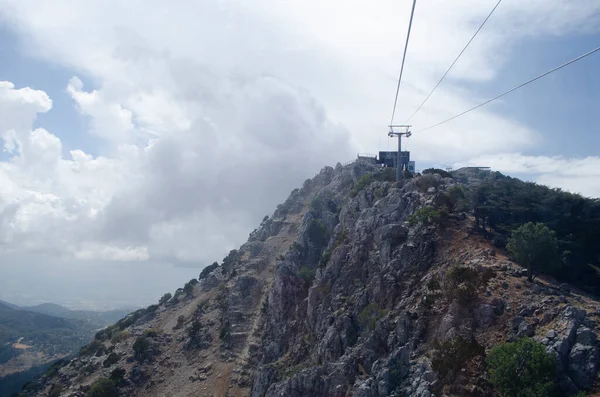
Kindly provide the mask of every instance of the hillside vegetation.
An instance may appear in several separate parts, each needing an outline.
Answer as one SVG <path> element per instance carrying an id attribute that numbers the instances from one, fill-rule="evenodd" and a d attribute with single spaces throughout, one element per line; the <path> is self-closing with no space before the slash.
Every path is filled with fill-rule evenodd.
<path id="1" fill-rule="evenodd" d="M 497 172 L 492 173 L 479 171 L 470 173 L 462 172 L 456 173 L 456 179 L 460 182 L 466 182 L 468 206 L 475 217 L 477 225 L 491 238 L 495 238 L 499 247 L 503 248 L 512 231 L 529 222 L 543 224 L 556 234 L 558 255 L 556 267 L 547 267 L 546 272 L 564 281 L 584 287 L 596 294 L 600 293 L 600 200 L 586 198 L 582 196 L 505 176 Z"/>

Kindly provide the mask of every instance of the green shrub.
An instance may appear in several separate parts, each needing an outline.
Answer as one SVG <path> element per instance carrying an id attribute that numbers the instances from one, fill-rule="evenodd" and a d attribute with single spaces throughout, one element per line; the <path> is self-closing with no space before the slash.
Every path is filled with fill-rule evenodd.
<path id="1" fill-rule="evenodd" d="M 502 395 L 514 397 L 541 397 L 550 396 L 555 390 L 554 376 L 556 363 L 554 357 L 546 353 L 545 346 L 529 338 L 522 338 L 516 342 L 503 344 L 495 346 L 490 352 L 487 359 L 491 382 Z"/>
<path id="2" fill-rule="evenodd" d="M 311 210 L 318 212 L 322 211 L 324 207 L 324 203 L 322 198 L 317 196 L 316 196 L 311 200 L 310 205 Z"/>
<path id="3" fill-rule="evenodd" d="M 374 177 L 378 181 L 382 181 L 395 182 L 396 180 L 396 169 L 387 167 L 376 173 Z M 407 170 L 406 173 L 410 174 Z"/>
<path id="4" fill-rule="evenodd" d="M 224 341 L 228 341 L 230 339 L 231 335 L 231 327 L 228 321 L 224 321 L 221 326 L 219 335 L 220 339 Z"/>
<path id="5" fill-rule="evenodd" d="M 472 283 L 478 283 L 479 272 L 473 267 L 465 266 L 455 264 L 450 266 L 446 272 L 446 278 L 456 284 L 467 282 Z"/>
<path id="6" fill-rule="evenodd" d="M 327 244 L 329 237 L 327 229 L 324 223 L 319 219 L 313 219 L 310 224 L 307 231 L 309 239 L 319 247 L 322 247 Z"/>
<path id="7" fill-rule="evenodd" d="M 118 397 L 118 391 L 116 386 L 114 382 L 106 378 L 100 378 L 92 384 L 90 389 L 87 394 L 87 397 Z"/>
<path id="8" fill-rule="evenodd" d="M 177 323 L 174 328 L 174 329 L 178 329 L 182 327 L 185 321 L 185 316 L 181 315 L 179 315 L 177 319 Z"/>
<path id="9" fill-rule="evenodd" d="M 305 281 L 305 285 L 310 286 L 314 280 L 316 272 L 316 270 L 312 268 L 306 266 L 302 266 L 296 273 L 296 276 L 304 280 Z"/>
<path id="10" fill-rule="evenodd" d="M 428 280 L 427 284 L 427 288 L 431 291 L 436 291 L 441 289 L 441 284 L 438 277 L 435 275 Z"/>
<path id="11" fill-rule="evenodd" d="M 148 357 L 149 353 L 150 345 L 150 343 L 147 338 L 142 336 L 137 338 L 133 345 L 133 349 L 135 358 L 139 360 L 143 360 Z"/>
<path id="12" fill-rule="evenodd" d="M 323 268 L 323 266 L 324 268 L 331 258 L 332 254 L 332 250 L 330 249 L 328 249 L 323 252 L 321 259 L 319 263 L 319 267 Z"/>
<path id="13" fill-rule="evenodd" d="M 129 330 L 125 330 L 121 331 L 115 330 L 111 338 L 111 342 L 113 345 L 123 341 L 129 338 L 130 334 Z"/>
<path id="14" fill-rule="evenodd" d="M 422 171 L 423 176 L 424 175 L 431 174 L 438 174 L 444 178 L 453 178 L 452 174 L 444 170 L 437 168 L 429 168 Z"/>
<path id="15" fill-rule="evenodd" d="M 528 268 L 528 279 L 532 282 L 534 271 L 551 273 L 558 264 L 559 260 L 558 249 L 558 242 L 553 231 L 541 223 L 534 224 L 530 222 L 513 231 L 506 247 L 518 263 Z"/>
<path id="16" fill-rule="evenodd" d="M 118 328 L 119 330 L 123 330 L 128 327 L 134 324 L 134 323 L 145 315 L 146 315 L 146 309 L 139 309 L 132 313 L 131 313 L 124 318 L 120 320 L 113 326 L 111 327 Z"/>
<path id="17" fill-rule="evenodd" d="M 58 372 L 60 368 L 64 367 L 67 363 L 67 361 L 63 360 L 58 360 L 49 367 L 44 374 L 47 378 L 53 378 Z"/>
<path id="18" fill-rule="evenodd" d="M 106 352 L 106 348 L 102 343 L 96 351 L 95 356 L 98 357 L 103 356 L 107 351 Z"/>
<path id="19" fill-rule="evenodd" d="M 460 186 L 456 185 L 449 188 L 443 193 L 437 196 L 435 200 L 436 206 L 441 207 L 446 207 L 449 212 L 458 211 L 468 211 L 469 206 L 464 189 Z"/>
<path id="20" fill-rule="evenodd" d="M 356 197 L 360 191 L 370 184 L 375 181 L 374 175 L 369 173 L 363 176 L 359 179 L 357 181 L 354 186 L 349 193 L 352 198 Z"/>
<path id="21" fill-rule="evenodd" d="M 462 305 L 466 305 L 473 301 L 477 298 L 477 292 L 480 287 L 487 285 L 488 281 L 495 275 L 493 269 L 485 268 L 481 271 L 472 267 L 454 264 L 446 272 L 446 276 L 444 288 L 448 300 L 452 300 L 456 299 Z"/>
<path id="22" fill-rule="evenodd" d="M 161 305 L 167 302 L 172 298 L 172 294 L 170 293 L 166 293 L 161 297 L 159 301 L 159 305 Z"/>
<path id="23" fill-rule="evenodd" d="M 105 341 L 110 339 L 114 333 L 118 332 L 120 330 L 118 326 L 116 324 L 107 327 L 101 330 L 96 333 L 94 339 L 100 341 Z"/>
<path id="24" fill-rule="evenodd" d="M 485 349 L 481 346 L 473 339 L 469 340 L 462 337 L 458 337 L 451 341 L 441 342 L 438 341 L 434 342 L 434 355 L 431 360 L 432 364 L 432 369 L 436 372 L 443 378 L 448 377 L 452 379 L 455 375 L 465 364 L 469 360 L 477 356 L 485 356 Z"/>
<path id="25" fill-rule="evenodd" d="M 199 334 L 201 330 L 201 324 L 198 320 L 194 320 L 192 323 L 192 324 L 188 330 L 188 336 L 191 338 L 196 338 Z"/>
<path id="26" fill-rule="evenodd" d="M 109 354 L 107 358 L 103 363 L 103 367 L 106 368 L 116 363 L 120 360 L 120 356 L 116 353 L 113 352 Z"/>
<path id="27" fill-rule="evenodd" d="M 194 284 L 190 281 L 184 285 L 183 290 L 184 291 L 186 295 L 190 295 L 194 292 L 193 291 Z"/>
<path id="28" fill-rule="evenodd" d="M 151 328 L 147 329 L 143 332 L 144 337 L 153 338 L 158 336 L 161 332 L 159 329 Z"/>
<path id="29" fill-rule="evenodd" d="M 437 187 L 438 183 L 437 179 L 432 175 L 422 175 L 416 179 L 415 184 L 417 186 L 419 190 L 423 192 L 427 192 L 428 189 L 432 187 Z"/>
<path id="30" fill-rule="evenodd" d="M 223 259 L 221 267 L 224 275 L 228 273 L 233 269 L 234 265 L 238 262 L 239 258 L 239 254 L 238 250 L 232 249 L 227 256 Z"/>
<path id="31" fill-rule="evenodd" d="M 219 264 L 216 262 L 212 262 L 214 263 L 204 268 L 201 272 L 198 279 L 201 280 L 202 280 L 208 277 L 209 274 L 214 270 L 219 267 Z"/>
<path id="32" fill-rule="evenodd" d="M 371 330 L 375 329 L 377 322 L 387 314 L 390 310 L 382 309 L 377 303 L 373 302 L 368 305 L 359 313 L 358 320 L 362 327 Z"/>
<path id="33" fill-rule="evenodd" d="M 111 372 L 110 376 L 110 380 L 114 382 L 114 383 L 118 385 L 123 380 L 126 373 L 126 372 L 123 368 L 117 367 Z"/>
<path id="34" fill-rule="evenodd" d="M 99 340 L 93 340 L 91 343 L 81 348 L 79 354 L 82 356 L 90 356 L 96 354 L 99 350 L 103 350 L 104 346 Z"/>
<path id="35" fill-rule="evenodd" d="M 442 289 L 442 284 L 440 283 L 439 276 L 433 275 L 427 282 L 426 287 L 428 288 L 424 292 L 422 296 L 422 301 L 426 308 L 432 308 L 436 301 L 441 297 L 443 292 Z"/>
<path id="36" fill-rule="evenodd" d="M 146 309 L 147 311 L 147 313 L 155 313 L 157 309 L 158 311 L 159 305 L 153 304 L 155 305 L 151 305 Z"/>
<path id="37" fill-rule="evenodd" d="M 442 219 L 446 214 L 432 206 L 423 206 L 414 213 L 408 217 L 408 222 L 411 227 L 419 223 L 422 223 L 427 225 L 432 224 L 437 224 L 441 223 Z"/>
<path id="38" fill-rule="evenodd" d="M 82 368 L 82 372 L 84 376 L 90 375 L 90 374 L 94 373 L 99 366 L 93 363 L 91 363 Z"/>

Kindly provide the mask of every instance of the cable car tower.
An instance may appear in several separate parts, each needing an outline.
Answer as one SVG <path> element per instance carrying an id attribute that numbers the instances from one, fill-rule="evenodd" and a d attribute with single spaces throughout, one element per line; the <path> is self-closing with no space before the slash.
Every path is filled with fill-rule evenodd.
<path id="1" fill-rule="evenodd" d="M 406 138 L 410 137 L 413 133 L 410 131 L 411 125 L 389 125 L 389 129 L 388 136 L 391 137 L 397 136 L 398 140 L 397 166 L 397 173 L 396 178 L 399 183 L 403 178 L 403 167 L 401 159 L 401 144 L 402 136 L 406 136 Z"/>

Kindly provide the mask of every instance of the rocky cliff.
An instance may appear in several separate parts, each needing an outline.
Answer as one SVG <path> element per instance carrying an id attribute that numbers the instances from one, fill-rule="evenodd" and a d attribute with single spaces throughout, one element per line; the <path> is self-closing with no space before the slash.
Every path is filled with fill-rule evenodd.
<path id="1" fill-rule="evenodd" d="M 485 367 L 485 354 L 492 346 L 524 336 L 535 337 L 557 360 L 556 375 L 563 393 L 569 396 L 581 390 L 594 392 L 598 362 L 597 325 L 600 307 L 595 298 L 541 276 L 534 283 L 525 281 L 523 270 L 478 234 L 471 233 L 473 221 L 467 213 L 436 211 L 458 181 L 438 174 L 422 175 L 396 185 L 388 171 L 361 162 L 345 166 L 327 167 L 301 187 L 251 234 L 248 242 L 229 254 L 220 266 L 187 285 L 167 301 L 132 314 L 101 333 L 77 358 L 61 364 L 29 386 L 23 395 L 56 396 L 348 396 L 494 396 Z"/>

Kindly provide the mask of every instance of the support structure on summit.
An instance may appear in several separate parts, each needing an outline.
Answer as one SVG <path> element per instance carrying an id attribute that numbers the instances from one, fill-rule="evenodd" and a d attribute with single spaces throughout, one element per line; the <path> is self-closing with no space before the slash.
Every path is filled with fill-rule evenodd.
<path id="1" fill-rule="evenodd" d="M 388 136 L 391 137 L 397 136 L 398 140 L 397 165 L 397 172 L 396 179 L 399 183 L 403 178 L 403 168 L 404 170 L 402 159 L 402 155 L 401 144 L 402 136 L 410 137 L 413 134 L 410 130 L 411 125 L 389 125 L 389 129 Z M 401 131 L 395 130 L 396 129 L 401 129 Z"/>

